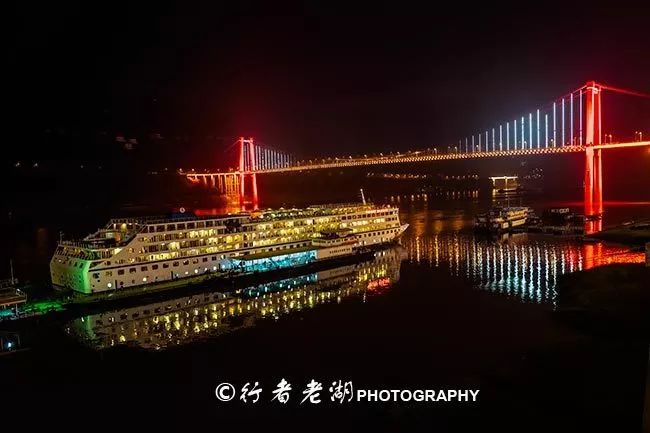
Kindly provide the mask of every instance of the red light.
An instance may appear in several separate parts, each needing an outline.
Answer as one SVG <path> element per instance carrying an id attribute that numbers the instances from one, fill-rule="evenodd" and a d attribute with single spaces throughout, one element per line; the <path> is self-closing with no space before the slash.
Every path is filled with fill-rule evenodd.
<path id="1" fill-rule="evenodd" d="M 379 279 L 370 281 L 367 286 L 368 291 L 373 291 L 381 288 L 385 288 L 389 286 L 391 281 L 389 277 L 384 277 Z"/>

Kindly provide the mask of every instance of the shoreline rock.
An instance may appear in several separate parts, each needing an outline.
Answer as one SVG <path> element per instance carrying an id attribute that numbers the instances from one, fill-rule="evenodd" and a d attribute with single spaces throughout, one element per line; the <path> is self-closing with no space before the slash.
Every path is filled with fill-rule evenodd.
<path id="1" fill-rule="evenodd" d="M 640 264 L 612 264 L 564 275 L 559 279 L 557 287 L 558 295 L 558 305 L 556 313 L 567 318 L 582 328 L 585 327 L 592 331 L 615 335 L 619 337 L 650 341 L 650 268 Z"/>

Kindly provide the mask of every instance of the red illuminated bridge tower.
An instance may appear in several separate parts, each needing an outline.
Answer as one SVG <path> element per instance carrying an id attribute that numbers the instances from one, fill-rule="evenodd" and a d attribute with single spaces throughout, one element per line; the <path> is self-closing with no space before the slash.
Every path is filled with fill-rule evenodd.
<path id="1" fill-rule="evenodd" d="M 251 137 L 247 139 L 240 137 L 238 141 L 239 147 L 239 183 L 240 189 L 239 193 L 240 203 L 243 207 L 246 201 L 246 189 L 245 184 L 246 176 L 249 176 L 251 185 L 252 193 L 251 201 L 254 207 L 257 207 L 259 202 L 258 197 L 256 173 L 257 168 L 256 161 L 254 139 Z"/>
<path id="2" fill-rule="evenodd" d="M 585 215 L 591 216 L 602 214 L 603 210 L 602 179 L 602 149 L 593 147 L 601 144 L 601 102 L 602 86 L 591 80 L 585 86 L 585 162 L 584 185 L 584 201 Z"/>

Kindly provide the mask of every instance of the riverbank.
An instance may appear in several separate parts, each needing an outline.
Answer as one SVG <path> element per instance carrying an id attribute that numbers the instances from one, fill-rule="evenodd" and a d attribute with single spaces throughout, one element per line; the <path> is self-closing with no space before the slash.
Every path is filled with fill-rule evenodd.
<path id="1" fill-rule="evenodd" d="M 650 268 L 640 264 L 613 264 L 561 276 L 557 285 L 558 299 L 557 313 L 571 319 L 580 325 L 599 332 L 614 333 L 625 338 L 639 338 L 645 340 L 650 339 Z"/>

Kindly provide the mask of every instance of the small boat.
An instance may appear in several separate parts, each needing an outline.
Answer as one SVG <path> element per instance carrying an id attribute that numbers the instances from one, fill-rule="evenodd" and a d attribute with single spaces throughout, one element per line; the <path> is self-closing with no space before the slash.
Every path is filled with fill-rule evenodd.
<path id="1" fill-rule="evenodd" d="M 18 307 L 27 302 L 27 296 L 23 291 L 18 288 L 18 280 L 14 277 L 13 264 L 10 260 L 11 275 L 11 279 L 0 280 L 0 319 L 10 316 L 12 317 L 17 315 Z"/>
<path id="2" fill-rule="evenodd" d="M 477 215 L 475 219 L 475 224 L 474 228 L 478 231 L 497 232 L 509 231 L 514 228 L 526 224 L 528 216 L 532 214 L 532 209 L 528 207 L 494 207 L 487 212 Z"/>

